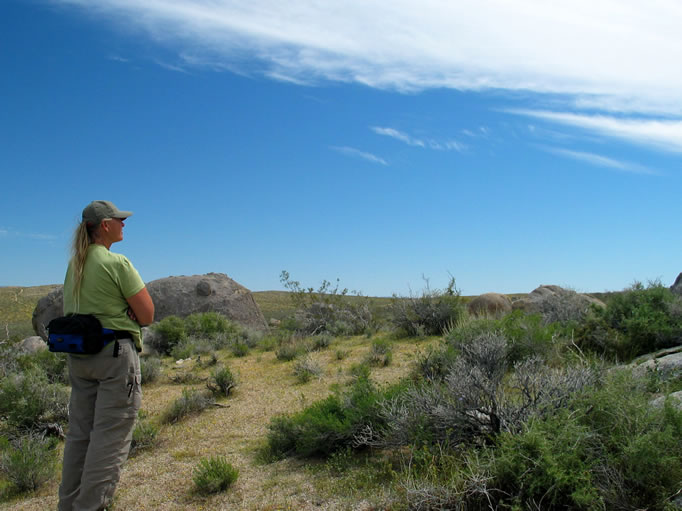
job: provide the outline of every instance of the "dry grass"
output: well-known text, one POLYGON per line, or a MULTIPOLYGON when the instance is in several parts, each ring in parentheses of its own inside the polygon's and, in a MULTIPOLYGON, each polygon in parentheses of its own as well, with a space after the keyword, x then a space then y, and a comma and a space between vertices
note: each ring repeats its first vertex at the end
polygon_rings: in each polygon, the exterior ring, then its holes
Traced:
MULTIPOLYGON (((293 412, 328 395, 333 385, 345 383, 349 379, 348 368, 362 362, 369 352, 372 340, 363 336, 342 340, 337 338, 328 349, 309 355, 325 369, 324 376, 304 384, 299 384, 293 370, 293 362, 278 361, 273 352, 252 352, 246 357, 234 358, 227 352, 219 353, 219 361, 229 366, 240 382, 230 398, 219 400, 225 407, 212 408, 200 415, 160 428, 160 445, 148 451, 141 451, 127 462, 116 495, 113 510, 199 510, 222 509, 257 510, 350 510, 375 509, 370 502, 377 499, 378 491, 334 493, 335 484, 330 484, 324 471, 308 469, 311 465, 297 460, 285 460, 273 463, 259 462, 258 450, 266 442, 267 426, 274 415, 293 412), (240 471, 239 479, 224 493, 208 497, 202 497, 192 492, 192 471, 201 458, 221 454, 240 471), (339 361, 334 353, 340 348, 348 351, 348 356, 339 361)), ((157 418, 168 404, 181 395, 183 386, 170 383, 168 375, 193 368, 194 362, 187 362, 179 369, 171 359, 165 359, 163 366, 164 375, 157 382, 144 387, 143 407, 151 421, 157 418)), ((421 341, 408 340, 395 342, 393 363, 389 366, 372 370, 373 380, 382 383, 394 382, 408 372, 417 351, 425 349, 430 340, 421 341)), ((0 504, 0 509, 41 510, 56 508, 57 480, 24 500, 0 504)), ((211 368, 195 368, 199 375, 207 377, 211 368)), ((200 384, 191 387, 201 388, 200 384)))

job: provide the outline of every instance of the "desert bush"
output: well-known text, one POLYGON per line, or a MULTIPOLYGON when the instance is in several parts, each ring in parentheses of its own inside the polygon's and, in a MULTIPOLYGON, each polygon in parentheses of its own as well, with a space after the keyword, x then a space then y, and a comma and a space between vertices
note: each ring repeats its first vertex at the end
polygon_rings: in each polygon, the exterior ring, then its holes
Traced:
POLYGON ((10 374, 19 372, 19 367, 17 359, 17 355, 15 346, 15 342, 8 340, 0 342, 0 381, 10 374))
POLYGON ((423 354, 418 354, 412 375, 417 379, 423 379, 429 382, 438 382, 444 379, 457 357, 457 351, 447 342, 443 342, 439 346, 431 347, 423 354))
POLYGON ((171 348, 170 352, 170 356, 177 360, 189 358, 193 357, 195 355, 206 355, 213 352, 215 348, 215 343, 211 339, 198 336, 194 334, 190 334, 171 348))
POLYGON ((299 339, 292 339, 283 343, 282 343, 275 353, 277 359, 284 361, 290 361, 304 354, 308 351, 306 344, 299 339))
POLYGON ((185 318, 185 326, 188 333, 199 336, 210 337, 214 337, 220 333, 227 333, 237 335, 241 334, 241 329, 227 318, 216 312, 193 313, 185 318))
POLYGON ((568 333, 559 323, 545 324, 540 314, 526 314, 517 310, 498 319, 486 318, 465 318, 449 328, 445 337, 447 342, 444 348, 455 347, 462 343, 466 343, 479 336, 490 333, 496 333, 504 337, 507 341, 507 353, 508 361, 512 364, 531 357, 539 357, 550 359, 559 356, 566 343, 562 341, 568 337, 568 333))
POLYGON ((295 317, 283 320, 281 327, 308 335, 314 335, 326 332, 334 336, 349 335, 359 335, 372 329, 374 325, 374 319, 368 301, 357 292, 350 293, 354 300, 349 299, 349 289, 340 290, 338 278, 335 285, 325 279, 316 291, 313 287, 305 289, 301 287, 300 282, 292 280, 288 272, 282 271, 279 279, 288 291, 297 309, 295 317))
POLYGON ((614 359, 629 360, 637 356, 682 343, 682 299, 658 282, 653 282, 646 287, 639 283, 624 291, 613 295, 605 309, 595 308, 583 324, 576 332, 576 342, 581 349, 605 355, 614 359))
POLYGON ((371 366, 382 367, 390 365, 392 358, 392 348, 390 342, 385 339, 379 339, 372 342, 369 353, 366 358, 367 363, 371 366))
POLYGON ((183 319, 176 316, 170 316, 153 325, 154 332, 158 335, 153 338, 153 347, 162 353, 171 354, 175 348, 176 358, 186 358, 196 353, 204 353, 216 349, 220 349, 247 338, 247 334, 242 327, 217 312, 193 313, 183 319))
POLYGON ((367 429, 374 431, 380 430, 383 422, 379 414, 380 410, 379 403, 388 396, 392 395, 397 387, 389 387, 383 391, 379 389, 367 378, 357 378, 345 393, 337 393, 325 399, 314 403, 300 412, 290 415, 277 416, 271 420, 267 437, 268 448, 272 456, 279 457, 292 455, 304 457, 326 456, 342 448, 349 447, 356 448, 360 446, 355 437, 367 429))
POLYGON ((321 365, 309 356, 306 356, 296 361, 294 365, 294 374, 299 382, 300 383, 305 383, 309 381, 313 378, 320 378, 324 371, 321 365))
POLYGON ((53 437, 44 438, 34 434, 18 436, 11 442, 5 441, 5 445, 1 446, 0 459, 0 468, 5 478, 11 483, 11 493, 21 493, 37 490, 55 476, 58 460, 57 439, 53 437))
POLYGON ((587 298, 571 289, 563 289, 555 293, 549 293, 535 302, 538 308, 544 324, 558 323, 575 325, 581 323, 585 318, 590 310, 591 306, 590 302, 587 298))
POLYGON ((133 433, 130 451, 130 456, 141 450, 152 448, 158 444, 159 427, 155 424, 143 418, 139 418, 136 423, 134 428, 133 433))
POLYGON ((179 385, 188 385, 200 383, 206 380, 205 379, 192 368, 193 369, 181 369, 173 372, 167 376, 169 382, 179 385))
POLYGON ((41 350, 35 353, 18 355, 17 362, 20 371, 27 371, 33 368, 43 372, 50 383, 54 383, 69 384, 67 364, 67 358, 65 353, 54 353, 47 350, 41 350))
POLYGON ((602 387, 588 389, 571 400, 567 406, 541 419, 531 421, 525 431, 517 435, 501 434, 492 465, 493 484, 504 494, 513 495, 512 499, 505 499, 507 504, 523 505, 542 500, 548 508, 593 509, 664 509, 669 498, 679 490, 679 482, 682 478, 682 445, 679 440, 682 429, 682 412, 669 405, 658 410, 648 404, 649 396, 625 377, 618 375, 602 387))
POLYGON ((214 494, 225 490, 233 483, 237 480, 239 473, 238 469, 234 468, 223 456, 214 456, 201 459, 199 463, 193 472, 193 481, 197 492, 203 494, 214 494))
POLYGON ((431 290, 426 281, 426 287, 422 292, 421 296, 399 297, 394 295, 391 306, 391 317, 390 321, 394 328, 408 336, 440 335, 451 325, 456 323, 465 313, 466 309, 460 295, 460 291, 456 288, 455 279, 451 278, 446 290, 431 290))
POLYGON ((187 337, 187 333, 184 320, 176 316, 169 316, 151 326, 158 335, 155 339, 155 343, 154 348, 165 354, 170 354, 172 348, 187 337))
POLYGON ((161 362, 159 357, 149 356, 144 357, 140 357, 140 362, 141 380, 143 385, 153 383, 158 380, 161 373, 161 362))
POLYGON ((0 382, 0 417, 4 418, 7 424, 12 427, 21 430, 38 428, 47 423, 54 423, 65 424, 68 417, 69 390, 60 384, 50 384, 44 372, 36 368, 32 368, 20 374, 10 374, 0 382))
POLYGON ((235 342, 230 348, 230 350, 235 357, 243 357, 249 354, 250 349, 249 345, 244 342, 235 342))
POLYGON ((333 339, 333 335, 325 333, 326 334, 322 334, 316 335, 312 338, 312 349, 316 351, 322 350, 327 348, 330 346, 333 339))
POLYGON ((237 384, 236 378, 228 366, 223 366, 215 369, 211 374, 206 386, 214 395, 219 396, 228 397, 237 384))
POLYGON ((182 391, 182 395, 170 404, 161 415, 160 420, 161 424, 173 424, 188 416, 198 414, 215 404, 215 400, 211 394, 185 388, 182 391))
POLYGON ((420 382, 413 385, 404 393, 383 404, 387 428, 383 441, 388 445, 417 445, 423 443, 483 443, 492 441, 502 431, 519 431, 530 417, 545 414, 564 405, 569 397, 582 388, 597 382, 600 374, 591 367, 577 366, 557 369, 549 367, 539 358, 528 359, 513 366, 509 363, 507 339, 500 334, 487 332, 467 342, 460 343, 457 348, 459 355, 452 364, 442 382, 420 382))

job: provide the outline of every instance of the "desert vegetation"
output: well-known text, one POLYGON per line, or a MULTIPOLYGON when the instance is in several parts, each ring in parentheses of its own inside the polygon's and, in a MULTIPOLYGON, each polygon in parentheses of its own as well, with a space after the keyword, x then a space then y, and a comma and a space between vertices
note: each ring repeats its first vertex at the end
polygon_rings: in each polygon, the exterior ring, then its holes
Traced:
MULTIPOLYGON (((420 294, 375 301, 325 281, 317 288, 304 288, 284 271, 281 278, 290 293, 267 297, 268 316, 281 322, 267 333, 249 331, 214 312, 167 318, 153 326, 150 344, 159 354, 142 357, 144 403, 134 430, 133 447, 112 509, 384 509, 401 510, 672 509, 682 487, 682 413, 670 394, 682 389, 682 375, 675 372, 633 371, 631 362, 641 355, 682 345, 682 300, 659 283, 637 284, 606 297, 606 307, 586 306, 574 292, 547 296, 534 315, 517 310, 502 316, 470 316, 453 279, 441 291, 427 285, 420 294)), ((64 356, 52 353, 18 354, 16 336, 1 343, 0 374, 0 509, 45 509, 55 507, 68 389, 64 356)))

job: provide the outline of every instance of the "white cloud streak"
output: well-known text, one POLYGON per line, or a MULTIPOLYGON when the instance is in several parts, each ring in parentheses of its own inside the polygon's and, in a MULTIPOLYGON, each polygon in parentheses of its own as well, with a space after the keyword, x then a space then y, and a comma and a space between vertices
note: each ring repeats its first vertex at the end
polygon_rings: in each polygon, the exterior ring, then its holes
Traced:
POLYGON ((374 127, 369 128, 374 132, 379 135, 391 137, 408 145, 417 147, 435 149, 433 150, 449 151, 454 150, 462 153, 466 149, 466 145, 454 140, 450 140, 443 142, 432 139, 422 140, 411 136, 394 128, 380 127, 374 127))
POLYGON ((561 156, 587 163, 594 166, 602 167, 624 172, 642 174, 657 175, 658 173, 640 165, 629 162, 625 162, 589 152, 576 151, 553 147, 542 147, 543 150, 561 156))
POLYGON ((47 241, 56 240, 58 236, 48 234, 36 233, 29 233, 4 229, 0 229, 0 237, 12 237, 25 238, 39 240, 47 241))
POLYGON ((370 129, 376 133, 380 135, 387 136, 395 139, 405 143, 410 146, 425 147, 424 141, 414 138, 402 132, 392 128, 378 127, 371 127, 370 129))
POLYGON ((380 164, 388 167, 388 162, 382 158, 375 155, 371 153, 361 151, 355 148, 344 146, 332 146, 331 149, 340 153, 346 155, 363 159, 368 161, 372 163, 380 164))
POLYGON ((532 117, 575 127, 601 135, 616 138, 641 145, 676 153, 682 153, 682 120, 625 119, 601 115, 588 115, 560 112, 525 110, 506 110, 510 113, 532 117))
POLYGON ((302 84, 325 80, 361 83, 374 87, 410 91, 441 87, 469 90, 498 89, 560 94, 574 106, 682 115, 682 30, 682 4, 673 0, 646 2, 638 0, 574 0, 570 2, 523 0, 481 0, 474 2, 447 0, 356 0, 334 1, 292 0, 285 2, 270 0, 95 0, 51 0, 56 3, 69 4, 100 14, 102 19, 145 32, 156 41, 170 46, 189 63, 211 63, 211 67, 257 73, 302 84))

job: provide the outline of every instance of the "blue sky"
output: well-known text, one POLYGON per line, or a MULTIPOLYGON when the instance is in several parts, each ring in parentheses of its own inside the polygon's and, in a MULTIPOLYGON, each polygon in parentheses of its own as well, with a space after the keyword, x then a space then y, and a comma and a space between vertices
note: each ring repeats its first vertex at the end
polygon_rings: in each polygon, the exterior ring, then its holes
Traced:
POLYGON ((129 256, 145 280, 221 271, 252 290, 282 289, 278 276, 283 269, 307 287, 339 278, 342 286, 376 297, 421 292, 426 276, 432 289, 445 287, 451 274, 464 294, 528 292, 542 284, 557 284, 583 291, 621 290, 634 282, 658 279, 669 286, 681 270, 682 176, 682 7, 673 2, 606 1, 588 2, 397 0, 304 1, 154 0, 5 0, 0 5, 0 167, 3 194, 0 203, 0 285, 27 286, 62 282, 71 236, 82 209, 91 200, 104 198, 136 213, 125 225, 125 240, 111 249, 129 256))

